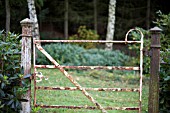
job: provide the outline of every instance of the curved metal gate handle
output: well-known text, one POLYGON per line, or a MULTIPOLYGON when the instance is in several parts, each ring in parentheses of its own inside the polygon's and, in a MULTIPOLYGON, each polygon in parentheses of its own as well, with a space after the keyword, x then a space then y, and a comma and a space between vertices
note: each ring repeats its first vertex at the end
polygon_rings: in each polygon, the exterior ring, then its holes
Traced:
POLYGON ((134 31, 138 31, 140 33, 141 37, 141 41, 143 41, 143 37, 144 37, 143 33, 141 32, 142 31, 136 28, 135 29, 131 29, 126 33, 125 40, 125 45, 128 40, 127 39, 127 38, 130 32, 134 31))

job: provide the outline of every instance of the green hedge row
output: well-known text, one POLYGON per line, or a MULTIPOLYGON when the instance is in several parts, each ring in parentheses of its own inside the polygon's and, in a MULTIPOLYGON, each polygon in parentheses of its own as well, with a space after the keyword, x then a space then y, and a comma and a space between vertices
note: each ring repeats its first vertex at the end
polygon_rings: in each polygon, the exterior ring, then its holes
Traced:
MULTIPOLYGON (((76 45, 67 44, 55 43, 56 44, 52 44, 44 45, 43 48, 61 65, 73 65, 80 66, 78 65, 94 66, 98 65, 103 66, 122 66, 130 60, 130 57, 121 52, 117 50, 113 51, 108 51, 101 49, 85 49, 76 45)), ((38 52, 38 56, 37 63, 40 64, 52 64, 39 50, 38 52)))

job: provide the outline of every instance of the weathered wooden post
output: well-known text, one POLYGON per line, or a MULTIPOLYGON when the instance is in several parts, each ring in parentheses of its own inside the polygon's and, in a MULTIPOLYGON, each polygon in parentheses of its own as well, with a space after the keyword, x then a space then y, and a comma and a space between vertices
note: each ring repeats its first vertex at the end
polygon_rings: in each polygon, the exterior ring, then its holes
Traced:
MULTIPOLYGON (((27 74, 31 74, 31 48, 32 28, 33 22, 29 19, 27 18, 25 19, 20 22, 22 27, 22 43, 21 58, 21 67, 23 67, 24 71, 24 76, 29 75, 27 74)), ((29 89, 25 95, 23 95, 23 98, 28 100, 28 102, 22 102, 22 109, 21 113, 30 113, 31 111, 31 90, 29 87, 29 89)), ((31 83, 29 79, 28 81, 31 83)))
POLYGON ((160 28, 156 27, 155 27, 151 29, 150 28, 151 36, 151 58, 150 71, 150 75, 149 92, 149 98, 148 109, 148 113, 159 113, 159 78, 160 62, 160 46, 161 48, 160 41, 160 34, 162 30, 160 28))

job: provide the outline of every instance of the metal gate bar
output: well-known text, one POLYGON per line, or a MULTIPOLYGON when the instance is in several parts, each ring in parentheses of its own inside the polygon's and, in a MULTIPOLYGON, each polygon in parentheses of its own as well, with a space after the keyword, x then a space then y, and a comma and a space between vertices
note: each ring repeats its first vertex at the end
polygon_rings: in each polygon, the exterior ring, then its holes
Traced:
POLYGON ((43 108, 59 108, 78 109, 84 108, 87 109, 99 109, 104 113, 108 112, 105 110, 137 110, 141 113, 142 105, 141 103, 142 99, 142 82, 143 64, 143 35, 141 31, 137 29, 132 29, 128 31, 125 38, 125 41, 115 41, 97 40, 35 40, 34 38, 34 45, 33 43, 34 53, 34 106, 39 106, 43 108), (139 67, 135 67, 117 66, 60 66, 39 44, 38 46, 38 42, 54 42, 77 43, 81 42, 96 43, 125 43, 125 44, 129 43, 131 44, 140 43, 140 65, 139 67), (70 76, 64 69, 64 68, 69 69, 96 69, 115 70, 139 70, 140 72, 140 81, 139 88, 82 88, 76 81, 76 85, 72 82, 75 82, 70 76), (40 105, 36 104, 36 90, 81 90, 85 96, 98 106, 97 107, 91 106, 69 106, 51 105, 52 106, 44 105, 40 105), (119 92, 123 91, 130 92, 139 92, 139 107, 106 107, 104 108, 91 97, 86 91, 86 90, 101 91, 119 91, 119 92), (41 87, 43 86, 36 87, 36 68, 57 68, 62 72, 63 72, 65 76, 72 80, 69 80, 77 87, 41 87), (36 44, 37 48, 49 58, 51 62, 52 62, 56 65, 36 65, 35 60, 35 46, 36 44), (139 41, 128 41, 127 38, 129 33, 134 30, 138 31, 141 35, 141 40, 139 41))
MULTIPOLYGON (((34 106, 39 107, 37 106, 44 108, 61 108, 74 109, 87 109, 91 110, 98 109, 97 107, 91 106, 67 106, 57 105, 53 105, 47 106, 49 105, 39 105, 37 104, 34 106)), ((103 109, 108 110, 139 110, 139 107, 106 107, 103 109)))
POLYGON ((35 43, 42 42, 50 43, 49 42, 51 43, 54 42, 68 43, 80 43, 78 42, 83 43, 81 42, 90 43, 127 43, 125 44, 129 43, 133 44, 131 43, 142 43, 142 41, 113 41, 99 40, 35 40, 35 43))
POLYGON ((73 83, 88 99, 94 104, 98 107, 97 108, 101 110, 102 112, 103 113, 107 113, 107 112, 94 98, 90 95, 89 94, 82 86, 81 88, 81 85, 75 80, 74 79, 68 72, 63 69, 65 68, 62 68, 49 54, 41 47, 42 46, 37 43, 35 43, 37 48, 52 62, 55 66, 60 67, 58 69, 73 83))
MULTIPOLYGON (((140 67, 132 67, 118 66, 60 66, 60 67, 68 69, 78 69, 82 70, 89 69, 98 69, 101 70, 99 69, 112 70, 140 70, 140 67)), ((60 68, 55 66, 55 65, 36 65, 33 67, 38 68, 60 68)))
MULTIPOLYGON (((85 88, 85 87, 83 88, 87 91, 105 91, 120 92, 139 92, 140 91, 139 88, 85 88)), ((51 87, 37 86, 36 89, 39 90, 37 89, 42 90, 71 90, 69 91, 80 90, 76 87, 51 87)))

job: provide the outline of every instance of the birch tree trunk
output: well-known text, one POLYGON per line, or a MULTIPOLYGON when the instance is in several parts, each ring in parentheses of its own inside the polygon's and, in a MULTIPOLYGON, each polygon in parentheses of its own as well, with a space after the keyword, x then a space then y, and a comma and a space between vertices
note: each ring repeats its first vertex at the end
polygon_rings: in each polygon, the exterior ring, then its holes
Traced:
POLYGON ((65 39, 68 39, 68 0, 65 0, 65 11, 64 24, 64 35, 65 39))
MULTIPOLYGON (((113 40, 114 39, 113 36, 114 38, 115 24, 115 14, 116 4, 116 0, 110 0, 109 5, 109 11, 108 20, 107 31, 106 40, 113 40)), ((114 44, 110 43, 106 43, 105 49, 108 50, 112 50, 112 45, 114 44)))
POLYGON ((9 0, 5 0, 5 4, 6 12, 6 36, 10 30, 10 9, 9 0))
POLYGON ((35 5, 35 1, 33 0, 27 0, 29 12, 29 16, 32 21, 34 22, 33 27, 33 35, 32 33, 33 37, 34 38, 35 38, 39 40, 40 39, 39 28, 37 16, 36 11, 35 5))

